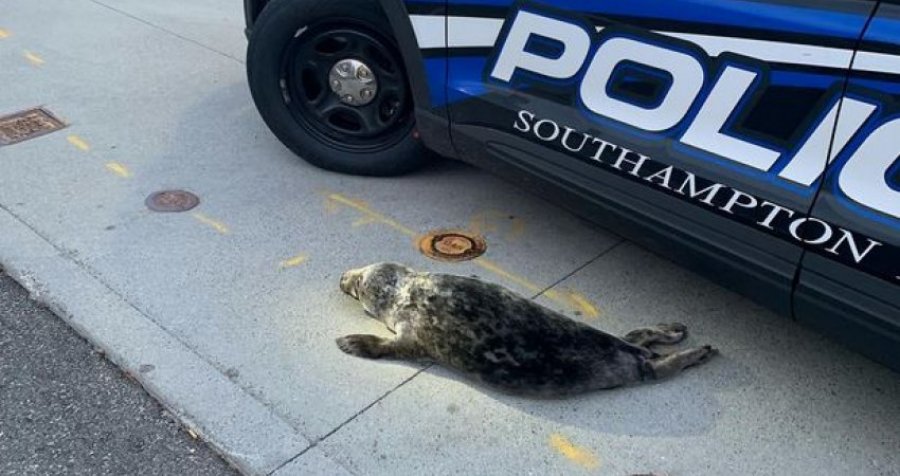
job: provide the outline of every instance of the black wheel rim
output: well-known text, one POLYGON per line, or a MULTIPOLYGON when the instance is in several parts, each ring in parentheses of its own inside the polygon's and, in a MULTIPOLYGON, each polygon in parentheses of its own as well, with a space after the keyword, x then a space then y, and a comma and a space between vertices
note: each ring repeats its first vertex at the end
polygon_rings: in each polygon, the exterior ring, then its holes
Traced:
POLYGON ((285 103, 299 124, 321 141, 335 148, 358 151, 387 148, 405 137, 412 126, 412 103, 405 73, 396 48, 365 26, 348 22, 340 22, 313 26, 299 31, 285 51, 282 64, 281 87, 285 103), (329 73, 336 63, 346 59, 354 59, 365 63, 377 77, 378 89, 373 100, 363 107, 344 104, 329 86, 329 73))

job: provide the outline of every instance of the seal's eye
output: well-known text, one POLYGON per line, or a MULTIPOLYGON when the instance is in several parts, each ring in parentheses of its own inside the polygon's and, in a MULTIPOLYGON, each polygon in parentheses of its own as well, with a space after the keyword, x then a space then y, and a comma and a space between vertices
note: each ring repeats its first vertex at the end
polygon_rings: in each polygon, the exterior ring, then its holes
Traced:
POLYGON ((354 298, 359 299, 362 276, 360 275, 355 278, 351 287, 351 294, 354 298))

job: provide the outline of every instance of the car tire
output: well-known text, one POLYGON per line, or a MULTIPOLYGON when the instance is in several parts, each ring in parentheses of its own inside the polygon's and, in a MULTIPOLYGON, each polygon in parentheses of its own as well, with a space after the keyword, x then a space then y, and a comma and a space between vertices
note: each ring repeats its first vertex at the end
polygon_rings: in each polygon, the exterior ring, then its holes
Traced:
POLYGON ((306 161, 321 168, 348 174, 378 176, 398 175, 419 168, 432 157, 418 138, 415 123, 412 93, 399 49, 390 35, 390 24, 377 3, 370 0, 273 0, 263 10, 253 27, 247 54, 247 73, 252 96, 258 110, 269 128, 281 142, 306 161))

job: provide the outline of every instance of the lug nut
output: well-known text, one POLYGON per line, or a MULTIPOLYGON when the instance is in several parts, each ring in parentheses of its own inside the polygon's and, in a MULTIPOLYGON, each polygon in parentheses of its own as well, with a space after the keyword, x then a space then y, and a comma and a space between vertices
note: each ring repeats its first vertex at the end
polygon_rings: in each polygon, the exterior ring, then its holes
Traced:
POLYGON ((351 95, 345 95, 343 98, 344 102, 349 103, 351 104, 355 102, 354 97, 351 95))
POLYGON ((338 80, 333 80, 331 84, 334 91, 337 92, 341 90, 342 88, 341 82, 338 80))
POLYGON ((372 97, 373 91, 370 89, 363 89, 360 94, 363 99, 368 99, 372 97))

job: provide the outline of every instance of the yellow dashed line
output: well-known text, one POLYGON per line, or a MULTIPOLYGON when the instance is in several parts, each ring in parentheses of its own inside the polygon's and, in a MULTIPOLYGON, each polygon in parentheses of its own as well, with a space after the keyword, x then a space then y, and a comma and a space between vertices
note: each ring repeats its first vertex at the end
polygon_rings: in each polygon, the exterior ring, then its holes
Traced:
POLYGON ((525 224, 523 220, 495 210, 490 210, 477 214, 469 221, 469 230, 474 233, 479 235, 500 232, 501 228, 505 231, 503 235, 508 241, 514 241, 522 237, 525 232, 525 224))
POLYGON ((597 307, 588 299, 584 295, 573 291, 565 293, 573 303, 579 307, 583 315, 584 316, 591 319, 595 319, 599 317, 600 313, 597 307))
POLYGON ((220 222, 208 217, 203 214, 199 213, 194 213, 192 216, 197 220, 202 223, 211 227, 221 234, 227 234, 230 232, 227 226, 220 222))
MULTIPOLYGON (((530 292, 535 293, 542 291, 541 287, 529 281, 523 277, 516 275, 505 270, 495 263, 484 258, 477 258, 474 263, 484 269, 518 285, 529 290, 530 292)), ((545 293, 549 298, 549 293, 545 293)))
POLYGON ((39 66, 44 64, 46 61, 39 56, 29 51, 24 51, 23 55, 24 55, 25 59, 29 61, 32 65, 39 66))
MULTIPOLYGON (((354 228, 371 223, 382 223, 410 237, 417 238, 420 234, 388 217, 373 210, 364 202, 352 199, 336 193, 327 194, 326 211, 334 212, 333 204, 345 205, 360 212, 365 216, 353 223, 354 228)), ((553 290, 547 290, 542 294, 549 299, 580 312, 584 315, 591 318, 599 317, 600 312, 588 299, 579 293, 571 292, 561 292, 553 290)), ((535 294, 544 291, 544 287, 538 285, 523 277, 505 270, 497 264, 481 256, 472 262, 486 270, 535 294)))
POLYGON ((283 269, 291 268, 299 266, 306 262, 308 259, 308 255, 299 255, 294 257, 293 257, 283 261, 280 263, 280 267, 283 269))
POLYGON ((4 39, 10 37, 11 35, 11 34, 8 30, 0 29, 0 39, 4 39))
POLYGON ((88 143, 76 135, 67 135, 67 141, 75 147, 83 151, 89 151, 90 147, 88 143))
POLYGON ((334 201, 355 209, 364 214, 373 222, 378 222, 387 225, 400 232, 412 237, 417 237, 418 233, 383 215, 372 210, 366 205, 338 194, 329 194, 328 199, 334 201))
MULTIPOLYGON (((571 292, 559 291, 550 289, 543 292, 542 295, 554 301, 572 308, 580 312, 585 316, 591 318, 595 318, 599 317, 600 313, 597 307, 590 302, 584 295, 576 292, 571 292)), ((537 285, 520 276, 509 272, 503 269, 495 263, 482 257, 475 260, 474 263, 486 270, 529 290, 534 293, 540 293, 543 289, 537 285)))
POLYGON ((333 200, 330 197, 325 200, 325 209, 327 213, 332 214, 338 213, 343 208, 341 204, 333 200))
POLYGON ((571 461, 587 469, 597 469, 600 465, 600 459, 585 448, 574 445, 567 437, 557 433, 550 435, 549 444, 554 450, 571 461))
POLYGON ((123 164, 116 162, 110 162, 106 164, 106 169, 115 174, 123 178, 130 178, 132 175, 131 171, 125 166, 123 164))
POLYGON ((374 217, 367 215, 362 218, 354 222, 353 221, 352 227, 357 228, 366 225, 378 222, 378 219, 374 217))

